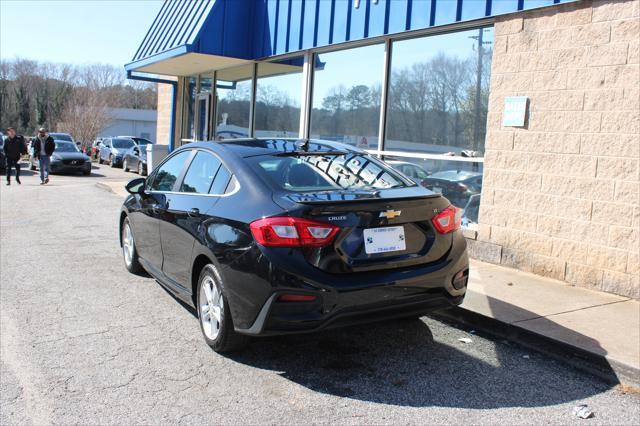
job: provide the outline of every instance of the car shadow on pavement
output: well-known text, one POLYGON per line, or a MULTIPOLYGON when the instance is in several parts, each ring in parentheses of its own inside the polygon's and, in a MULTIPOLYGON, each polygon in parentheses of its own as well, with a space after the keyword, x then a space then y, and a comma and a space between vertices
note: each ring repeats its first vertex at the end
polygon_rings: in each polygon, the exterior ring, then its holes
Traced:
MULTIPOLYGON (((40 173, 37 171, 33 171, 31 170, 27 167, 22 166, 20 174, 21 178, 23 177, 36 175, 40 173)), ((11 177, 12 179, 15 178, 15 171, 12 170, 11 177)), ((5 173, 4 173, 3 176, 7 174, 5 173)))
POLYGON ((258 368, 278 372, 281 376, 313 391, 359 400, 394 405, 415 407, 434 406, 482 409, 509 407, 533 407, 553 405, 582 399, 606 391, 610 386, 562 363, 505 341, 497 341, 469 334, 434 320, 427 318, 423 320, 400 320, 339 329, 313 334, 255 339, 245 352, 229 357, 238 362, 258 368), (444 334, 443 338, 435 339, 428 324, 444 334), (461 343, 458 337, 472 337, 472 343, 461 343))

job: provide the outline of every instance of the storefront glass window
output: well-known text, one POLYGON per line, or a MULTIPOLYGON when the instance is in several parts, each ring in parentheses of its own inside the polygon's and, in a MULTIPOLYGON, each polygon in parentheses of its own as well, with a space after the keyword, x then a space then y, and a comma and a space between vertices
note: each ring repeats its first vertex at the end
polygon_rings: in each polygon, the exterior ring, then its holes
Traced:
POLYGON ((299 56, 285 60, 260 63, 258 67, 257 92, 255 111, 255 136, 260 137, 298 137, 300 121, 300 105, 303 83, 302 71, 304 62, 303 57, 299 56))
POLYGON ((220 140, 242 138, 250 137, 250 114, 252 90, 252 65, 249 65, 240 67, 217 71, 217 82, 216 86, 217 98, 216 139, 220 140))
POLYGON ((338 141, 370 149, 377 149, 378 143, 380 111, 380 94, 384 62, 384 45, 379 44, 334 52, 317 54, 315 61, 314 80, 310 131, 311 137, 338 141))
MULTIPOLYGON (((393 42, 387 111, 385 150, 407 152, 407 157, 385 157, 388 161, 407 162, 422 168, 428 177, 419 179, 423 185, 437 192, 441 192, 455 205, 463 209, 470 203, 479 202, 482 179, 482 160, 484 152, 493 38, 493 28, 483 28, 448 34, 431 36, 393 42), (431 159, 421 159, 411 158, 412 153, 427 154, 431 159)), ((467 222, 472 223, 478 218, 469 216, 467 222)), ((408 170, 418 171, 406 165, 402 165, 408 170)))
POLYGON ((185 79, 185 96, 184 103, 186 107, 184 111, 185 113, 183 124, 183 131, 182 133, 183 139, 194 139, 195 106, 195 102, 197 91, 197 77, 189 77, 185 79))
POLYGON ((463 225, 467 226, 478 222, 478 209, 482 184, 483 163, 433 159, 423 159, 410 157, 384 156, 384 161, 417 183, 445 196, 452 204, 464 210, 463 215, 463 225))

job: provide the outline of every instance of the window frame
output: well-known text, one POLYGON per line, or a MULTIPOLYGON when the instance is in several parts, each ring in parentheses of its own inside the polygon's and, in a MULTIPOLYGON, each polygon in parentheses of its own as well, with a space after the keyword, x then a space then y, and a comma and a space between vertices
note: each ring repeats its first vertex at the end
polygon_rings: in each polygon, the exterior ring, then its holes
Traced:
POLYGON ((154 194, 169 194, 195 196, 220 197, 224 197, 233 195, 241 190, 241 185, 235 174, 232 170, 220 156, 212 150, 200 147, 191 147, 177 150, 176 150, 164 159, 153 171, 147 178, 145 184, 145 193, 154 194), (179 189, 190 166, 198 151, 203 151, 216 157, 220 162, 222 167, 224 166, 231 174, 224 193, 220 194, 212 194, 208 193, 204 194, 185 192, 180 192, 179 189), (184 150, 191 152, 185 161, 184 167, 177 179, 171 191, 165 191, 151 190, 150 187, 158 172, 164 164, 184 150), (238 183, 232 192, 226 192, 227 188, 234 179, 238 183))

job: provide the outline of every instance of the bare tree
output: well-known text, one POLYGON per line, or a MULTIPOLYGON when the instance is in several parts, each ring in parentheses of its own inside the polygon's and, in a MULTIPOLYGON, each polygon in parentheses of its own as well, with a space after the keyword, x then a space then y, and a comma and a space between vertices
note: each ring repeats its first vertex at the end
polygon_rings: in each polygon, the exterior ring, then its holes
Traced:
POLYGON ((61 121, 58 125, 59 128, 63 128, 74 136, 78 140, 82 142, 83 148, 89 148, 92 142, 97 136, 99 132, 110 125, 113 119, 109 109, 108 104, 98 91, 83 88, 79 90, 75 90, 72 96, 62 114, 61 121))
POLYGON ((157 100, 155 84, 127 81, 123 70, 119 67, 103 64, 97 64, 74 66, 68 64, 46 63, 17 58, 17 59, 0 61, 0 127, 17 126, 22 133, 28 134, 43 126, 53 130, 71 132, 74 137, 81 138, 70 130, 58 125, 64 122, 72 122, 69 117, 70 111, 80 110, 79 106, 94 108, 113 107, 143 109, 155 109, 157 100), (89 102, 85 89, 91 92, 96 101, 89 102))

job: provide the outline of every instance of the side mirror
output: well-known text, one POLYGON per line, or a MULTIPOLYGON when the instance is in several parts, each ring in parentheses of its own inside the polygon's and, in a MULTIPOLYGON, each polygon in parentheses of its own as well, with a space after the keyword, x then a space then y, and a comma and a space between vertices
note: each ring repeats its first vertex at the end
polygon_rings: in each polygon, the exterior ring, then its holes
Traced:
POLYGON ((126 191, 130 193, 131 194, 136 195, 134 194, 142 195, 144 192, 146 180, 145 178, 136 178, 127 183, 125 186, 126 191))

